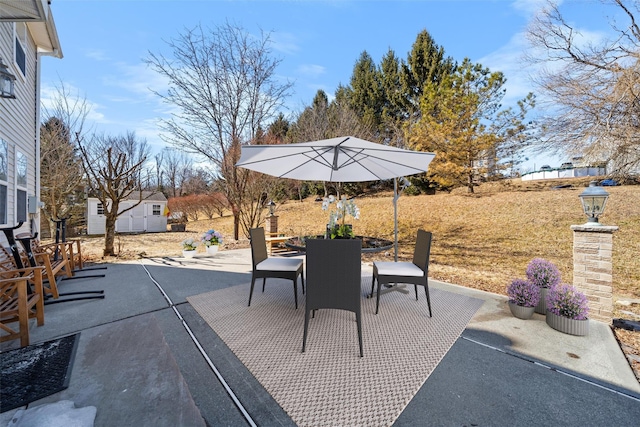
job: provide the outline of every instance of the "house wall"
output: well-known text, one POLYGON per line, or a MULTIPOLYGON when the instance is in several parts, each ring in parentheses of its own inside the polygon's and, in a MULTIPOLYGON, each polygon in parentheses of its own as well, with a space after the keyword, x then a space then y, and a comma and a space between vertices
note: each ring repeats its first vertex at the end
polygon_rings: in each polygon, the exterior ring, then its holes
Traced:
MULTIPOLYGON (((130 210, 120 215, 116 222, 116 232, 163 232, 167 231, 167 218, 164 213, 168 201, 155 201, 147 200, 130 210), (153 205, 159 206, 159 215, 154 215, 153 205)), ((101 235, 105 233, 105 219, 104 215, 98 215, 98 207, 99 201, 95 198, 89 198, 87 202, 87 234, 92 235, 101 235)), ((136 201, 123 201, 120 205, 122 210, 136 203, 136 201)))
MULTIPOLYGON (((39 187, 36 181, 39 177, 36 171, 38 158, 37 153, 39 96, 36 83, 39 76, 38 69, 38 56, 36 46, 30 33, 26 30, 26 42, 23 46, 25 50, 26 62, 26 73, 25 77, 15 63, 15 47, 14 22, 0 22, 0 56, 10 72, 16 76, 15 87, 16 99, 0 99, 0 139, 6 142, 8 150, 7 157, 8 180, 7 185, 7 214, 6 221, 1 227, 11 227, 17 225, 16 206, 16 179, 17 153, 20 152, 26 156, 27 162, 27 197, 35 195, 39 187)), ((16 232, 30 232, 30 219, 34 219, 34 231, 38 231, 39 221, 38 214, 27 214, 27 222, 16 232)), ((6 245, 4 233, 0 237, 0 243, 6 245)))
POLYGON ((567 178, 591 176, 602 176, 606 175, 606 168, 594 167, 575 167, 577 168, 565 169, 554 169, 547 171, 540 171, 524 174, 521 176, 522 181, 534 180, 551 179, 567 178))

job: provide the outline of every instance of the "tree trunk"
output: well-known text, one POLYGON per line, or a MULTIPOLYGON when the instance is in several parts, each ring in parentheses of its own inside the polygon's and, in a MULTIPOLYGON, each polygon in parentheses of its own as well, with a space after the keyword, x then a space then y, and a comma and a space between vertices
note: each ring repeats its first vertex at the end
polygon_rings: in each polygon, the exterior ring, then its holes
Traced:
POLYGON ((468 186, 467 184, 468 189, 468 193, 474 193, 474 186, 473 177, 473 173, 472 173, 468 175, 468 186))
POLYGON ((103 252, 103 256, 115 256, 114 247, 115 227, 117 216, 108 213, 105 217, 105 246, 103 252))
POLYGON ((234 239, 237 240, 239 239, 239 233, 240 219, 240 215, 238 212, 234 212, 233 214, 234 218, 234 239))

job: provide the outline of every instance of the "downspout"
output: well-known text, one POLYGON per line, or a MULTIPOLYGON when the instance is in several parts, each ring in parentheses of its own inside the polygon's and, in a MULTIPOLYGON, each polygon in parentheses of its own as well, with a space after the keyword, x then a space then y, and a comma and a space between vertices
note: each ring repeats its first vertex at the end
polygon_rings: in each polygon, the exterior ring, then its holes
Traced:
POLYGON ((41 85, 41 61, 42 57, 40 52, 36 52, 36 79, 35 104, 36 117, 35 124, 35 159, 34 163, 35 169, 35 189, 36 213, 30 215, 33 215, 32 220, 35 224, 31 230, 32 236, 35 233, 40 231, 40 199, 41 185, 40 181, 41 177, 40 164, 41 161, 40 156, 41 151, 40 136, 40 124, 41 120, 40 113, 41 85))

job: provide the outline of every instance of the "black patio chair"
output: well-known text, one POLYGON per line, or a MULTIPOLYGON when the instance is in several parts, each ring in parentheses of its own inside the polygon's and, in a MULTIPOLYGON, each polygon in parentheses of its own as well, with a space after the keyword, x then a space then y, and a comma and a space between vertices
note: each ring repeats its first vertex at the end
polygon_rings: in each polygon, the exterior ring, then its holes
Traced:
POLYGON ((363 350, 361 316, 361 241, 354 239, 308 239, 306 243, 307 277, 307 288, 305 318, 302 353, 306 348, 310 311, 315 317, 315 311, 319 309, 340 309, 354 312, 356 316, 360 353, 360 357, 363 357, 363 350))
POLYGON ((432 233, 422 230, 418 230, 416 243, 412 262, 385 262, 375 261, 373 264, 373 279, 372 283, 371 296, 373 295, 376 280, 378 281, 376 307, 376 314, 378 314, 380 297, 381 285, 402 283, 413 284, 415 289, 416 301, 418 300, 418 285, 424 286, 429 310, 429 317, 432 317, 432 313, 428 283, 428 271, 432 233))
POLYGON ((303 273, 303 260, 295 258, 273 257, 269 257, 267 251, 264 228, 255 228, 250 230, 250 239, 252 258, 252 276, 249 300, 248 306, 250 306, 256 278, 263 278, 263 284, 262 291, 265 291, 266 278, 278 278, 289 279, 293 281, 295 304, 295 308, 298 309, 297 296, 297 276, 301 277, 303 295, 305 291, 305 285, 303 273))

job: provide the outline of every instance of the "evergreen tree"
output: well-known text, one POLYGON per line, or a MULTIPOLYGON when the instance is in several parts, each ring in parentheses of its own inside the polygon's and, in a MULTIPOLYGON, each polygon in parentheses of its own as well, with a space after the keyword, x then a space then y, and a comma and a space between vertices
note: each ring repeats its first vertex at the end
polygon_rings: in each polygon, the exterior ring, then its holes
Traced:
MULTIPOLYGON (((421 102, 422 118, 411 130, 410 138, 413 148, 435 152, 436 156, 430 165, 428 176, 441 187, 447 189, 462 185, 467 186, 469 192, 473 192, 478 176, 485 176, 498 162, 497 155, 506 136, 518 134, 524 130, 522 122, 508 110, 500 111, 500 103, 505 93, 504 85, 506 81, 502 73, 492 72, 478 64, 473 64, 466 58, 453 75, 445 76, 440 83, 431 82, 425 85, 421 102), (510 117, 506 125, 499 130, 491 125, 488 130, 487 123, 496 123, 499 116, 510 117)), ((521 106, 526 114, 526 105, 524 100, 521 106)))

